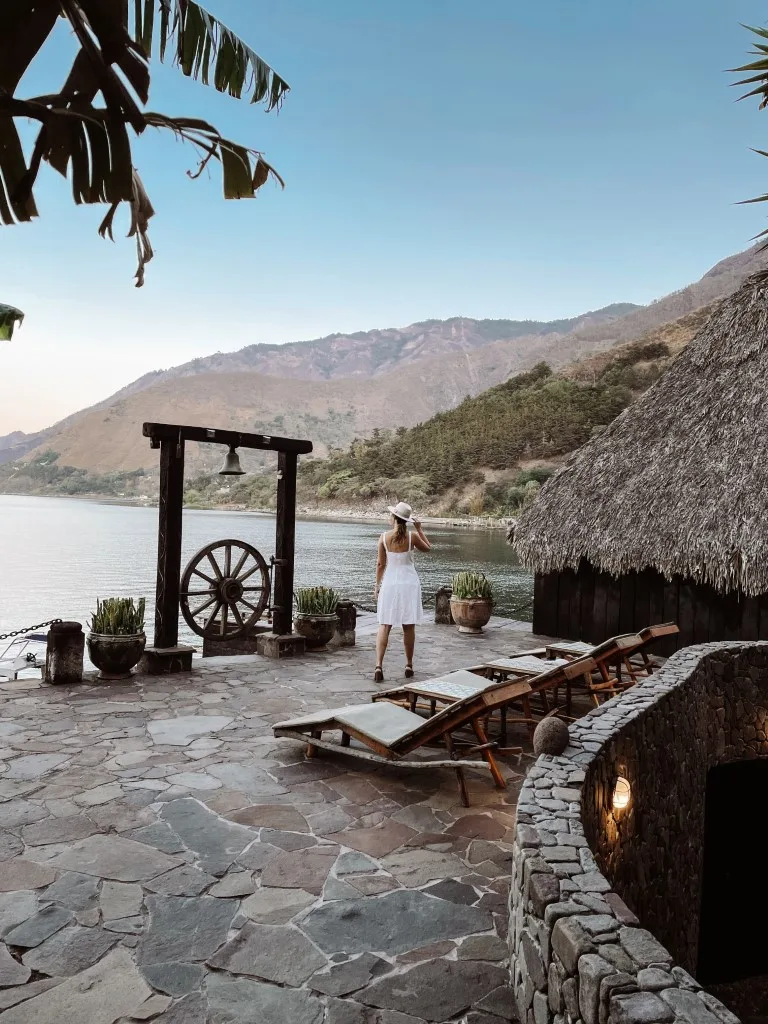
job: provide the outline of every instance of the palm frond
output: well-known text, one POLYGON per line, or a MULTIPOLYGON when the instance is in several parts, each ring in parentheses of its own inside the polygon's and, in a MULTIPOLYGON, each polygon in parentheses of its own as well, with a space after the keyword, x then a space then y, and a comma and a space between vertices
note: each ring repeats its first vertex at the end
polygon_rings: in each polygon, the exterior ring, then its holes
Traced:
POLYGON ((0 340, 11 340, 15 326, 18 324, 20 326, 24 318, 23 312, 16 308, 9 305, 0 304, 0 340))
POLYGON ((252 49, 220 21, 193 0, 134 0, 132 26, 133 38, 142 48, 148 60, 156 51, 162 61, 170 52, 172 63, 179 67, 184 75, 212 86, 218 91, 240 99, 245 92, 253 103, 265 103, 267 111, 277 108, 289 89, 288 84, 252 49), (156 7, 159 19, 155 17, 156 7))

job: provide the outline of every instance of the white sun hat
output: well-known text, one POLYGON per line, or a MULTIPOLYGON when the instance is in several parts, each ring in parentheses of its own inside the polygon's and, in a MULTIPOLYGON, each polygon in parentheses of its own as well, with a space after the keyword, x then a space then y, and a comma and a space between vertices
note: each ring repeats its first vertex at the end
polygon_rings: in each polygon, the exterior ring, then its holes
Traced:
POLYGON ((388 506, 388 510, 391 514, 408 523, 413 523, 412 515, 413 513, 412 507, 407 503, 402 501, 393 506, 388 506))

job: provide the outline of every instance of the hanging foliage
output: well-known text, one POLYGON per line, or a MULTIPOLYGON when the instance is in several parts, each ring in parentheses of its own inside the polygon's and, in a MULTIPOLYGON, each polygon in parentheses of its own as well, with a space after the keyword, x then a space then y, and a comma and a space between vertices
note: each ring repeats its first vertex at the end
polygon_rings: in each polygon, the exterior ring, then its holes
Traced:
POLYGON ((0 340, 11 340, 16 324, 21 324, 24 318, 23 312, 16 308, 8 305, 0 304, 0 340))
POLYGON ((37 217, 34 193, 40 166, 45 162, 71 181, 74 203, 107 204, 109 209, 98 231, 111 239, 114 213, 123 201, 132 209, 129 236, 135 238, 137 249, 136 286, 143 285, 145 264, 153 257, 147 226, 154 211, 133 162, 132 141, 149 127, 172 133, 198 150, 199 163, 190 175, 195 178, 213 161, 221 165, 224 198, 251 198, 271 177, 282 186, 282 179, 258 150, 225 139, 211 123, 191 117, 171 117, 147 110, 152 57, 176 65, 183 74, 236 98, 246 97, 270 110, 278 108, 289 85, 242 40, 193 0, 5 0, 0 6, 0 223, 10 225, 37 217), (22 98, 16 94, 19 83, 34 60, 45 61, 45 47, 60 17, 68 20, 79 49, 59 93, 22 98), (15 121, 24 118, 40 124, 29 156, 24 152, 15 121))

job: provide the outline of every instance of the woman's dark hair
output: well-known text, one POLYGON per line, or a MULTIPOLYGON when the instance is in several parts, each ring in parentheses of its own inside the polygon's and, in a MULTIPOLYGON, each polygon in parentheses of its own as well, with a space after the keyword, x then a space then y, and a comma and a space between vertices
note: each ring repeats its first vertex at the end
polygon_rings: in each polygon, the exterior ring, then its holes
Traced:
POLYGON ((405 540, 407 535, 407 524, 405 520, 397 516, 393 516, 395 523, 395 542, 401 542, 405 540))

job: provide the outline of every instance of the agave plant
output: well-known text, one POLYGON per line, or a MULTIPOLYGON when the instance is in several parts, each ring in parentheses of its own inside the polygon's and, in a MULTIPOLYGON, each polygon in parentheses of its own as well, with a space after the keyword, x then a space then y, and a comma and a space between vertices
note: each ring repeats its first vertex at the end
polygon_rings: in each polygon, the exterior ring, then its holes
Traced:
POLYGON ((194 117, 173 117, 147 110, 151 59, 173 62, 183 74, 237 98, 247 95, 252 103, 263 103, 268 111, 279 107, 289 85, 246 44, 194 0, 4 0, 0 5, 0 223, 8 225, 37 217, 34 188, 43 161, 71 180, 74 203, 109 205, 98 232, 111 238, 114 214, 122 201, 132 209, 129 236, 136 239, 138 262, 135 285, 143 285, 144 266, 153 256, 147 225, 154 211, 133 162, 132 139, 150 127, 169 132, 196 147, 200 161, 192 177, 196 178, 213 159, 221 164, 225 199, 251 197, 272 177, 282 185, 282 179, 257 150, 225 139, 213 125, 194 117), (78 49, 68 76, 58 92, 23 98, 16 94, 19 84, 34 61, 46 65, 46 46, 60 17, 68 21, 78 49), (29 157, 25 156, 15 119, 27 119, 40 124, 29 157))
POLYGON ((339 601, 339 596, 333 589, 322 586, 307 588, 302 588, 296 591, 296 606, 298 614, 330 615, 336 613, 336 608, 339 601))
POLYGON ((91 619, 89 626, 91 632, 102 635, 117 636, 133 636, 144 632, 145 606, 145 599, 141 597, 136 604, 132 598, 109 598, 103 600, 97 599, 97 608, 91 619))
POLYGON ((8 305, 0 304, 0 340, 11 340, 16 323, 20 325, 24 318, 24 314, 16 308, 8 305))
POLYGON ((479 599, 493 600, 492 584, 482 572, 467 571, 456 574, 451 583, 453 596, 459 599, 479 599))

